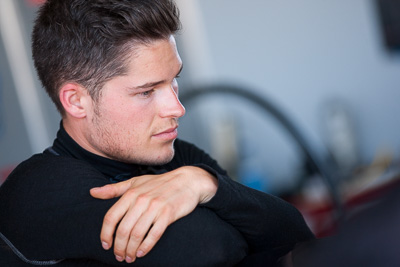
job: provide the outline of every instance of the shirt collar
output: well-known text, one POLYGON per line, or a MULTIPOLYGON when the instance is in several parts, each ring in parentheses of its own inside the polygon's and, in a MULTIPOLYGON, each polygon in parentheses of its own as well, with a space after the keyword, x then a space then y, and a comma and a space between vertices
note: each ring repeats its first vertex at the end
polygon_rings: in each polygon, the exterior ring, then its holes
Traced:
POLYGON ((103 157, 90 152, 84 149, 77 143, 73 139, 65 130, 61 120, 59 131, 57 132, 57 136, 53 143, 52 149, 60 155, 63 156, 67 156, 82 160, 90 164, 112 180, 110 181, 117 182, 122 181, 130 178, 134 176, 145 174, 153 174, 158 172, 157 169, 160 169, 160 166, 154 167, 135 164, 131 164, 118 161, 103 157))

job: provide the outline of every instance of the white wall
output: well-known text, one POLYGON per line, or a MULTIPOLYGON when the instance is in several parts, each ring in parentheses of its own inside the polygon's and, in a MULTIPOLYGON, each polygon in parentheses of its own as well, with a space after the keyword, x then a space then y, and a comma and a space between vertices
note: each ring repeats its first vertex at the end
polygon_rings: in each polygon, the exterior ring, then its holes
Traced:
MULTIPOLYGON (((400 54, 391 54, 386 51, 382 40, 378 15, 374 0, 331 0, 327 1, 313 0, 282 1, 262 0, 191 0, 199 6, 211 63, 211 68, 215 73, 206 79, 201 79, 202 82, 219 81, 248 86, 275 101, 287 111, 304 130, 315 146, 321 149, 324 139, 321 127, 321 111, 331 99, 341 99, 349 108, 355 121, 356 132, 363 161, 368 163, 382 149, 386 149, 398 156, 400 151, 400 124, 397 116, 400 112, 400 89, 400 54)), ((184 57, 190 60, 190 54, 202 53, 197 48, 183 47, 184 57)), ((184 68, 198 68, 200 74, 200 65, 187 61, 184 68)), ((192 70, 190 79, 197 81, 195 71, 192 70)), ((190 30, 184 26, 182 40, 190 30)))
POLYGON ((52 144, 53 139, 58 128, 60 117, 57 111, 38 81, 31 58, 30 43, 30 38, 37 7, 24 0, 0 0, 0 11, 2 15, 0 21, 0 115, 0 180, 4 169, 8 170, 34 153, 39 153, 52 144))

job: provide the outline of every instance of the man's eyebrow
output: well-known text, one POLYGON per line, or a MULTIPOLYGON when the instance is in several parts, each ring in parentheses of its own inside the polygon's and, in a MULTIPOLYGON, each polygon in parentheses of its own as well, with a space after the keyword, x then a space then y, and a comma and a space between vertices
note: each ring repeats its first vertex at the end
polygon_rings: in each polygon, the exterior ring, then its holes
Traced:
POLYGON ((153 82, 147 83, 142 85, 136 86, 129 88, 130 89, 137 90, 147 88, 154 87, 165 82, 165 80, 161 80, 163 81, 153 82))
MULTIPOLYGON (((145 88, 154 87, 158 85, 167 82, 164 80, 162 80, 160 81, 147 83, 142 85, 137 86, 130 88, 136 90, 145 88)), ((183 68, 183 64, 182 64, 178 72, 175 77, 179 76, 179 75, 181 72, 183 68)))

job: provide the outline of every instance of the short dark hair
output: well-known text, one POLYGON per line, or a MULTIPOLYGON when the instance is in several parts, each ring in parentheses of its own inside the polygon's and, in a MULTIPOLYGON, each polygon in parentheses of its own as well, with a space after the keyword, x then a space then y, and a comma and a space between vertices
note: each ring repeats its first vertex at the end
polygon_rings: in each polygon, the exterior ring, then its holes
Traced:
POLYGON ((47 0, 39 10, 34 26, 32 36, 32 49, 34 64, 42 84, 59 111, 63 116, 65 111, 59 99, 59 90, 66 82, 75 82, 85 87, 94 101, 97 101, 104 83, 114 77, 127 73, 126 59, 130 56, 135 45, 146 44, 158 39, 167 39, 180 29, 179 11, 173 0, 47 0))

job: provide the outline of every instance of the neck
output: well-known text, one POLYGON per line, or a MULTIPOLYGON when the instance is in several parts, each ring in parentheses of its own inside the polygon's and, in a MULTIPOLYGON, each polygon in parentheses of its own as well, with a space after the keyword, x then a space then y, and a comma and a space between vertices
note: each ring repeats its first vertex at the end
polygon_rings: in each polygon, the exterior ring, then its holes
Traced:
POLYGON ((65 130, 68 134, 79 146, 88 151, 92 153, 100 156, 104 157, 106 156, 99 153, 91 146, 85 133, 91 132, 87 130, 87 124, 85 123, 85 119, 81 119, 71 118, 67 116, 67 117, 63 119, 62 123, 65 130))

